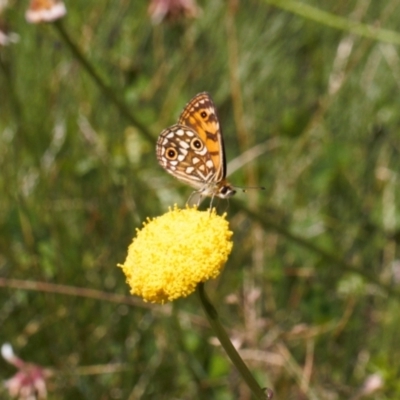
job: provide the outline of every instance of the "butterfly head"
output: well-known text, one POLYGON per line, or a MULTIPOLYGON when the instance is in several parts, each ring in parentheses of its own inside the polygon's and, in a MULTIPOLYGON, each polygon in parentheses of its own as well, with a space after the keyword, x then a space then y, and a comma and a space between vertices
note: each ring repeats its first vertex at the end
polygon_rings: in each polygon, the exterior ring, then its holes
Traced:
POLYGON ((231 197, 237 192, 226 180, 219 182, 208 182, 196 192, 203 197, 209 196, 210 197, 218 197, 224 199, 231 197))
POLYGON ((225 199, 226 198, 233 197, 231 196, 235 195, 236 191, 230 184, 226 183, 222 185, 218 188, 218 192, 216 195, 221 198, 225 199))

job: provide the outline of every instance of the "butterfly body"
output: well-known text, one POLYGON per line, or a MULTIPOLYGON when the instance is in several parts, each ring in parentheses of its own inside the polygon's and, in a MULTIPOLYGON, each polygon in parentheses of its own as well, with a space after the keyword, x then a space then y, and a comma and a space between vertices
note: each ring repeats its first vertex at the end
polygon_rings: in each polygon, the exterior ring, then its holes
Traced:
POLYGON ((227 198, 233 196, 236 192, 226 179, 226 167, 224 143, 215 107, 208 93, 204 92, 195 96, 185 107, 179 118, 178 123, 162 131, 158 139, 156 149, 158 162, 166 171, 178 179, 194 187, 201 196, 205 196, 227 198))

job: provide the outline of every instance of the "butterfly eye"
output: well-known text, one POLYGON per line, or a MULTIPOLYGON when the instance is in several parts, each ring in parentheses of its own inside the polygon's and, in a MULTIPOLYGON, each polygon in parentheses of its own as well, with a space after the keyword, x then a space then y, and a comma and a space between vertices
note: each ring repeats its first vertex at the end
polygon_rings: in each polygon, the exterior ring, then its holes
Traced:
POLYGON ((178 157, 178 153, 177 150, 171 147, 166 150, 165 154, 168 159, 168 160, 172 161, 176 159, 178 157))
POLYGON ((202 112, 200 113, 202 114, 200 114, 203 119, 205 119, 207 117, 207 113, 204 111, 202 112))
POLYGON ((203 144, 199 139, 195 138, 191 141, 190 145, 192 149, 198 151, 203 149, 203 144))

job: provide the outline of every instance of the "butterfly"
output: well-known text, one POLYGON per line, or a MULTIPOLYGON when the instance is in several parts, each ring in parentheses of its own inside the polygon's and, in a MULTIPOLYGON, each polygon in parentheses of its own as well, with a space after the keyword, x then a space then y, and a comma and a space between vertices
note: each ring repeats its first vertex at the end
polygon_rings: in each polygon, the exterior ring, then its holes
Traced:
POLYGON ((226 179, 226 164, 224 142, 215 106, 208 92, 202 92, 193 97, 184 108, 176 124, 162 131, 157 141, 156 152, 159 164, 169 173, 181 181, 186 183, 195 188, 200 197, 208 196, 212 197, 229 198, 237 192, 226 179))

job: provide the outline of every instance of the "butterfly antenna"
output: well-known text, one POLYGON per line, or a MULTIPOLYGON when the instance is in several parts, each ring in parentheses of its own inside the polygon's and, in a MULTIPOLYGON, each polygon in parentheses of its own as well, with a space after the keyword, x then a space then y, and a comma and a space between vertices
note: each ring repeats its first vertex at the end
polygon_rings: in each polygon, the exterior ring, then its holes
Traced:
POLYGON ((238 189, 245 193, 246 192, 249 190, 254 190, 252 189, 259 190, 266 190, 266 188, 262 186, 246 187, 232 186, 236 189, 238 189))

